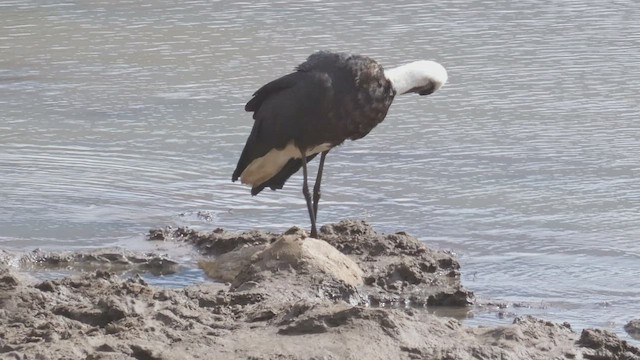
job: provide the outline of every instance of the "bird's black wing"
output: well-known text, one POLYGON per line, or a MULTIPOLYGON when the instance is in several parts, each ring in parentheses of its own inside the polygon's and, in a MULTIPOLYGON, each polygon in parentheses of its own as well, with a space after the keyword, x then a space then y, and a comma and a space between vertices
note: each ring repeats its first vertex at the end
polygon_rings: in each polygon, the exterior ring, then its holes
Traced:
POLYGON ((254 112, 254 120, 258 110, 264 101, 271 95, 292 87, 300 80, 298 72, 292 73, 270 82, 262 87, 254 93, 252 98, 245 106, 245 111, 250 112, 254 112))
MULTIPOLYGON (((326 117, 327 103, 331 97, 331 80, 324 73, 303 71, 297 71, 273 81, 260 88, 246 105, 245 110, 254 112, 253 116, 255 120, 252 130, 231 180, 236 181, 251 162, 265 155, 272 149, 282 149, 293 140, 297 147, 305 147, 317 145, 327 142, 322 136, 322 131, 316 131, 326 117), (309 133, 321 135, 317 138, 318 144, 306 143, 309 133), (306 142, 301 144, 301 139, 306 142)), ((252 184, 252 194, 255 195, 266 187, 277 189, 281 188, 289 177, 301 168, 301 159, 291 159, 277 174, 261 184, 252 184)), ((315 156, 308 156, 309 161, 315 156)))

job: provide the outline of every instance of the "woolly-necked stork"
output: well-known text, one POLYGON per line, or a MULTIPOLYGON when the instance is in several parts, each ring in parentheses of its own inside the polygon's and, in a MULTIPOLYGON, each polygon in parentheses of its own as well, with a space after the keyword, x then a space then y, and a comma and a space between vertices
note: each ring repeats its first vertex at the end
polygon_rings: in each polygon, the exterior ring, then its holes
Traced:
POLYGON ((421 95, 430 95, 444 85, 448 78, 447 72, 443 66, 433 61, 417 61, 388 70, 370 58, 364 56, 327 52, 318 52, 313 54, 293 72, 268 83, 255 92, 252 98, 245 106, 246 112, 253 112, 254 124, 232 178, 252 187, 251 194, 256 195, 266 187, 276 190, 282 188, 287 179, 303 167, 303 191, 311 223, 311 237, 317 237, 316 221, 323 167, 327 153, 347 139, 356 140, 365 136, 378 124, 383 121, 396 94, 417 93, 421 95), (321 156, 312 198, 308 186, 307 163, 317 155, 321 156))

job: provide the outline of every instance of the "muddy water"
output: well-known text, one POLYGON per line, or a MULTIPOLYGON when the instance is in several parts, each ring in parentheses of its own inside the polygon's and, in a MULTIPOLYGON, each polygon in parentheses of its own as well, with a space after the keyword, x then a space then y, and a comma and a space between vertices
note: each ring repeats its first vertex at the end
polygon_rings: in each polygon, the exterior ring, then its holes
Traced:
MULTIPOLYGON (((367 54, 390 66, 421 58, 440 60, 450 71, 450 83, 433 97, 397 97, 385 122, 362 141, 346 144, 329 155, 319 221, 324 224, 346 218, 365 218, 383 232, 407 231, 436 247, 454 249, 461 257, 465 284, 483 299, 522 303, 528 307, 509 310, 572 323, 574 327, 599 326, 621 332, 623 323, 640 314, 640 96, 640 7, 634 2, 564 1, 477 2, 443 1, 432 4, 417 1, 283 2, 175 2, 101 1, 63 2, 12 0, 0 3, 0 246, 5 249, 67 249, 119 245, 134 249, 147 247, 143 235, 148 228, 175 223, 208 228, 283 230, 294 224, 308 226, 298 175, 282 190, 251 197, 247 189, 229 180, 252 122, 242 106, 259 85, 288 71, 316 49, 330 49, 367 54)), ((470 322, 510 322, 482 313, 470 322)))

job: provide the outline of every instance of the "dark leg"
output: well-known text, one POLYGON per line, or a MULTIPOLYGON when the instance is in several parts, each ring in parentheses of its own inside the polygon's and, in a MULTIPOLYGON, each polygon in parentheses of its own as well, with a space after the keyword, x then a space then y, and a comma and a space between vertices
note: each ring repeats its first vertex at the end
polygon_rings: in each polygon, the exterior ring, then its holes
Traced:
POLYGON ((321 194, 320 191, 321 182, 323 171, 323 167, 324 163, 328 150, 321 153, 320 163, 319 164, 318 171, 314 187, 313 198, 313 206, 314 214, 317 220, 318 209, 318 205, 321 194))
POLYGON ((307 178, 308 180, 308 175, 306 157, 304 153, 302 155, 303 179, 303 194, 305 198, 311 222, 311 232, 310 236, 317 239, 317 231, 315 221, 314 209, 313 208, 311 196, 309 192, 308 183, 307 178))

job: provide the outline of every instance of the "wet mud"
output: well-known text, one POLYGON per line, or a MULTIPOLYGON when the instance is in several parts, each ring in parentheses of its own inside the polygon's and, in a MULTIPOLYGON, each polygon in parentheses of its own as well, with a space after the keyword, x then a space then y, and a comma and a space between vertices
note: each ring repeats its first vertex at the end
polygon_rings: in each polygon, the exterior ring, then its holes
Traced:
POLYGON ((454 319, 434 316, 421 308, 443 305, 465 307, 473 302, 473 294, 460 284, 460 265, 453 254, 431 249, 407 233, 379 234, 362 221, 345 221, 322 227, 318 239, 307 238, 303 230, 293 228, 283 234, 257 232, 235 233, 219 229, 205 234, 184 228, 151 230, 149 241, 175 241, 191 244, 202 253, 201 268, 213 278, 219 280, 179 289, 168 289, 150 286, 139 276, 121 276, 122 272, 172 271, 178 264, 170 259, 152 254, 138 255, 108 251, 99 253, 52 254, 17 258, 5 253, 0 254, 0 359, 21 359, 640 359, 640 351, 606 330, 588 329, 577 335, 568 324, 556 324, 529 317, 519 317, 509 326, 471 328, 454 319), (56 266, 89 266, 85 273, 56 280, 37 281, 20 271, 21 267, 50 263, 56 266))

